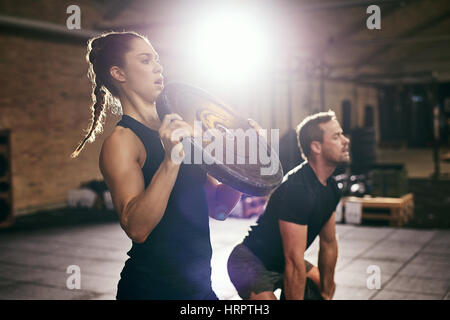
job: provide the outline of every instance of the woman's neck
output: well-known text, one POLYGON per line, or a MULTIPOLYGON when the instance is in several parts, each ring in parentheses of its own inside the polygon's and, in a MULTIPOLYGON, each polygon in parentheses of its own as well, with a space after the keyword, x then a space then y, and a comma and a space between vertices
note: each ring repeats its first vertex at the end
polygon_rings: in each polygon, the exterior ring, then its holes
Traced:
POLYGON ((124 116, 125 114, 135 119, 150 128, 154 130, 158 130, 161 124, 161 122, 159 118, 156 110, 156 106, 155 102, 151 103, 146 102, 136 95, 137 96, 132 97, 128 95, 121 95, 120 99, 124 116))

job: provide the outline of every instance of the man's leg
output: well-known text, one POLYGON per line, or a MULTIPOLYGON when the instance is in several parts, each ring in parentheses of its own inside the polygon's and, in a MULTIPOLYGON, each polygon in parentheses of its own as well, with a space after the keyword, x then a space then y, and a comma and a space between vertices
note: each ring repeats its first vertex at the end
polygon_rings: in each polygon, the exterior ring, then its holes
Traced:
MULTIPOLYGON (((251 292, 249 300, 277 300, 276 296, 275 296, 274 292, 270 291, 266 291, 257 294, 253 292, 251 292)), ((312 268, 306 273, 307 277, 311 279, 319 289, 320 287, 320 275, 318 267, 314 266, 312 266, 312 268)))
MULTIPOLYGON (((318 288, 320 288, 320 273, 318 267, 315 266, 310 263, 306 260, 305 261, 305 266, 307 271, 306 276, 311 279, 318 288)), ((249 300, 277 300, 277 299, 273 291, 267 291, 261 292, 257 294, 256 293, 252 291, 250 295, 249 300)))
POLYGON ((276 300, 276 297, 273 292, 278 288, 277 283, 282 283, 282 274, 275 272, 268 271, 257 257, 244 245, 240 244, 234 248, 228 260, 228 271, 231 281, 235 287, 240 297, 244 300, 276 300))
POLYGON ((320 289, 320 273, 318 267, 314 266, 306 274, 308 278, 310 278, 320 289))
POLYGON ((267 291, 263 292, 256 294, 253 292, 251 292, 249 299, 250 300, 277 300, 276 296, 275 296, 274 292, 270 291, 267 291))
MULTIPOLYGON (((306 274, 307 280, 305 286, 305 299, 310 300, 312 297, 315 301, 315 299, 320 298, 315 296, 319 293, 320 283, 320 273, 318 267, 315 266, 306 260, 305 259, 305 264, 306 274), (311 287, 311 285, 313 286, 317 286, 317 291, 316 289, 311 287), (312 283, 308 283, 311 282, 312 280, 312 283)), ((282 291, 280 299, 285 300, 284 292, 282 291)))

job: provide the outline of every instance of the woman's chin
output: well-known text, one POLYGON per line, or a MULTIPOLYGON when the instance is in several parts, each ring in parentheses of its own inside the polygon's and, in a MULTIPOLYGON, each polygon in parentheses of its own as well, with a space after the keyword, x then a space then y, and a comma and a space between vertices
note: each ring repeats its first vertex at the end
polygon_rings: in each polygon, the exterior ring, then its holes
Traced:
POLYGON ((145 102, 149 103, 150 104, 155 104, 155 103, 157 99, 161 93, 162 92, 154 92, 153 94, 148 96, 144 97, 145 102))

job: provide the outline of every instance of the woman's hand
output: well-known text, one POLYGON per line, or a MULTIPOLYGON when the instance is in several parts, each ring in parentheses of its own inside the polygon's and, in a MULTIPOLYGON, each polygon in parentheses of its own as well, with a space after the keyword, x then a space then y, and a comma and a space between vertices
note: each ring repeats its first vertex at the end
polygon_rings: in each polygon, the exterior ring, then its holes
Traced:
POLYGON ((185 156, 181 142, 183 138, 188 137, 193 135, 193 130, 191 126, 182 119, 180 115, 173 113, 172 114, 168 114, 164 117, 161 125, 158 131, 165 151, 166 155, 165 159, 169 160, 175 164, 179 165, 181 163, 185 156))
POLYGON ((248 122, 251 127, 256 130, 256 132, 260 135, 261 135, 263 130, 261 126, 254 120, 250 118, 246 120, 248 121, 248 122))

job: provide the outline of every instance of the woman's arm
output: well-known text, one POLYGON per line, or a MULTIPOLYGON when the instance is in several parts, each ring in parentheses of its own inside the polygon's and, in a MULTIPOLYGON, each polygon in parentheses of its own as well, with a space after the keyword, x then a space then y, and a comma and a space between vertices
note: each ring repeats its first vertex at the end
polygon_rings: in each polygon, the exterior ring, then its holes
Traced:
POLYGON ((178 175, 179 167, 170 157, 172 150, 180 141, 171 141, 171 132, 186 125, 184 122, 171 119, 168 115, 164 119, 159 132, 166 152, 166 156, 151 180, 149 185, 145 190, 144 178, 138 160, 138 149, 136 145, 136 137, 124 131, 117 131, 107 138, 103 144, 100 156, 100 169, 111 194, 114 206, 119 215, 121 226, 130 238, 137 243, 144 242, 163 216, 172 190, 178 175))

